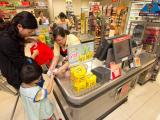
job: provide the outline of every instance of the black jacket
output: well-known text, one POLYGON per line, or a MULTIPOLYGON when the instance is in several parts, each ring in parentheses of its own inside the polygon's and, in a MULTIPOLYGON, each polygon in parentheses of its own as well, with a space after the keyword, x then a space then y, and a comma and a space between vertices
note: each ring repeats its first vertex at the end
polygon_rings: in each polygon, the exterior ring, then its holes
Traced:
POLYGON ((7 80, 9 84, 10 84, 17 89, 19 89, 21 82, 19 75, 21 69, 23 64, 25 63, 26 59, 24 52, 24 43, 23 39, 17 36, 14 36, 10 34, 6 31, 1 31, 0 34, 0 69, 3 76, 6 77, 7 80))

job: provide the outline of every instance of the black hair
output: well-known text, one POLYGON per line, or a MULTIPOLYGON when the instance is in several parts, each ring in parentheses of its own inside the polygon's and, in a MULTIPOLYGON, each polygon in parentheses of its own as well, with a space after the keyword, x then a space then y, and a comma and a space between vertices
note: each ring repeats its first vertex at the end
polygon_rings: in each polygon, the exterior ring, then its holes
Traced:
POLYGON ((21 24, 23 28, 30 29, 34 29, 38 28, 37 22, 35 17, 34 17, 32 13, 25 11, 23 11, 19 13, 12 19, 11 24, 12 25, 18 26, 16 25, 21 24))
POLYGON ((2 23, 0 23, 0 31, 2 31, 9 27, 10 23, 9 21, 5 21, 2 23))
POLYGON ((65 28, 59 27, 55 27, 57 28, 53 29, 53 38, 55 41, 58 35, 59 35, 64 38, 65 36, 70 34, 70 32, 69 31, 64 29, 65 28))
POLYGON ((65 19, 63 18, 67 19, 67 16, 62 12, 59 13, 59 18, 61 19, 65 19))
POLYGON ((34 29, 38 28, 37 22, 35 17, 34 17, 32 13, 25 11, 23 11, 15 15, 11 21, 7 23, 9 24, 4 26, 7 26, 3 29, 7 29, 7 30, 11 35, 14 34, 18 34, 18 30, 17 25, 20 24, 21 24, 23 28, 30 29, 34 29))
POLYGON ((40 78, 40 77, 42 74, 42 70, 41 66, 36 63, 33 59, 30 59, 28 62, 23 65, 20 73, 20 78, 22 81, 23 82, 27 84, 31 83, 39 78, 40 78))
POLYGON ((93 12, 89 12, 89 16, 93 16, 94 15, 93 12))
POLYGON ((1 31, 6 27, 4 23, 5 23, 5 22, 1 16, 0 18, 0 31, 1 31))
POLYGON ((55 28, 57 28, 58 25, 56 23, 52 23, 54 24, 50 27, 52 32, 53 32, 55 28))
POLYGON ((0 31, 6 31, 14 41, 16 41, 20 44, 22 52, 23 50, 24 52, 24 38, 21 37, 19 33, 19 31, 17 27, 18 24, 22 25, 23 28, 28 29, 36 29, 38 27, 36 19, 32 13, 25 11, 23 11, 15 15, 11 21, 9 22, 5 22, 4 24, 0 25, 0 31))
POLYGON ((136 38, 141 38, 143 34, 144 29, 144 25, 139 25, 139 24, 135 26, 133 30, 133 37, 136 38))
POLYGON ((4 23, 4 21, 2 17, 0 17, 0 24, 4 23))
POLYGON ((42 12, 43 14, 43 11, 39 11, 38 14, 39 16, 42 12))

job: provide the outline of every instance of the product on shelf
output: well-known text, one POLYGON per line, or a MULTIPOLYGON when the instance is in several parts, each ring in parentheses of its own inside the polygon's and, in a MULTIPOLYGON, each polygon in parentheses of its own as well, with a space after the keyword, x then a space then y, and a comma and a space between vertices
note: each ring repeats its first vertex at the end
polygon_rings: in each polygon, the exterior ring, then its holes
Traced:
POLYGON ((140 11, 144 6, 146 3, 150 3, 152 1, 150 0, 146 1, 135 1, 130 3, 129 8, 130 10, 129 11, 127 24, 126 29, 126 33, 130 32, 129 31, 130 23, 133 21, 143 21, 144 20, 142 16, 139 16, 140 11))

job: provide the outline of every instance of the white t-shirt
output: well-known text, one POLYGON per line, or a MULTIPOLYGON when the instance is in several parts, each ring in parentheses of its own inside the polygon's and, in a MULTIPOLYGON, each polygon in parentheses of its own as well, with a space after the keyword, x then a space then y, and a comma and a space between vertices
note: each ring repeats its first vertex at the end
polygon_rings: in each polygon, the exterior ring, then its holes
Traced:
POLYGON ((39 90, 45 90, 41 88, 42 87, 37 86, 29 88, 23 88, 21 85, 20 89, 20 93, 22 101, 24 105, 24 107, 28 117, 28 120, 41 120, 50 118, 53 114, 53 105, 47 98, 47 93, 45 93, 44 98, 38 102, 34 102, 35 97, 37 94, 39 90))
MULTIPOLYGON (((64 47, 61 48, 64 50, 65 50, 70 46, 76 45, 80 44, 80 40, 74 35, 73 34, 69 34, 68 36, 67 34, 67 38, 66 43, 64 47)), ((54 56, 60 56, 60 47, 55 41, 54 46, 54 56)))

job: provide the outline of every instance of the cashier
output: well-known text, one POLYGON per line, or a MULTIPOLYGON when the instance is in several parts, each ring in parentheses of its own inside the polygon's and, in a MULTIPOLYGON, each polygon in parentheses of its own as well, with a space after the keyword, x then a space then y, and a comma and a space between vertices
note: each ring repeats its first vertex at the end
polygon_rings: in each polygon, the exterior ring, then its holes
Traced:
POLYGON ((65 69, 68 64, 67 53, 67 48, 70 46, 80 44, 80 40, 74 35, 73 34, 69 34, 69 32, 65 30, 61 27, 56 27, 53 31, 53 37, 52 35, 54 42, 55 40, 54 45, 54 59, 52 61, 51 65, 49 69, 49 71, 54 71, 57 65, 58 66, 61 62, 61 66, 63 62, 64 63, 65 60, 65 64, 63 64, 63 66, 59 68, 59 72, 60 71, 62 70, 65 69))
POLYGON ((48 25, 49 23, 48 19, 44 16, 44 15, 42 11, 39 11, 39 17, 37 19, 39 25, 45 25, 43 24, 48 25))
POLYGON ((56 23, 57 25, 64 28, 65 30, 69 30, 67 29, 70 28, 71 24, 69 20, 68 20, 66 15, 62 12, 61 12, 58 17, 60 18, 56 21, 56 23))

